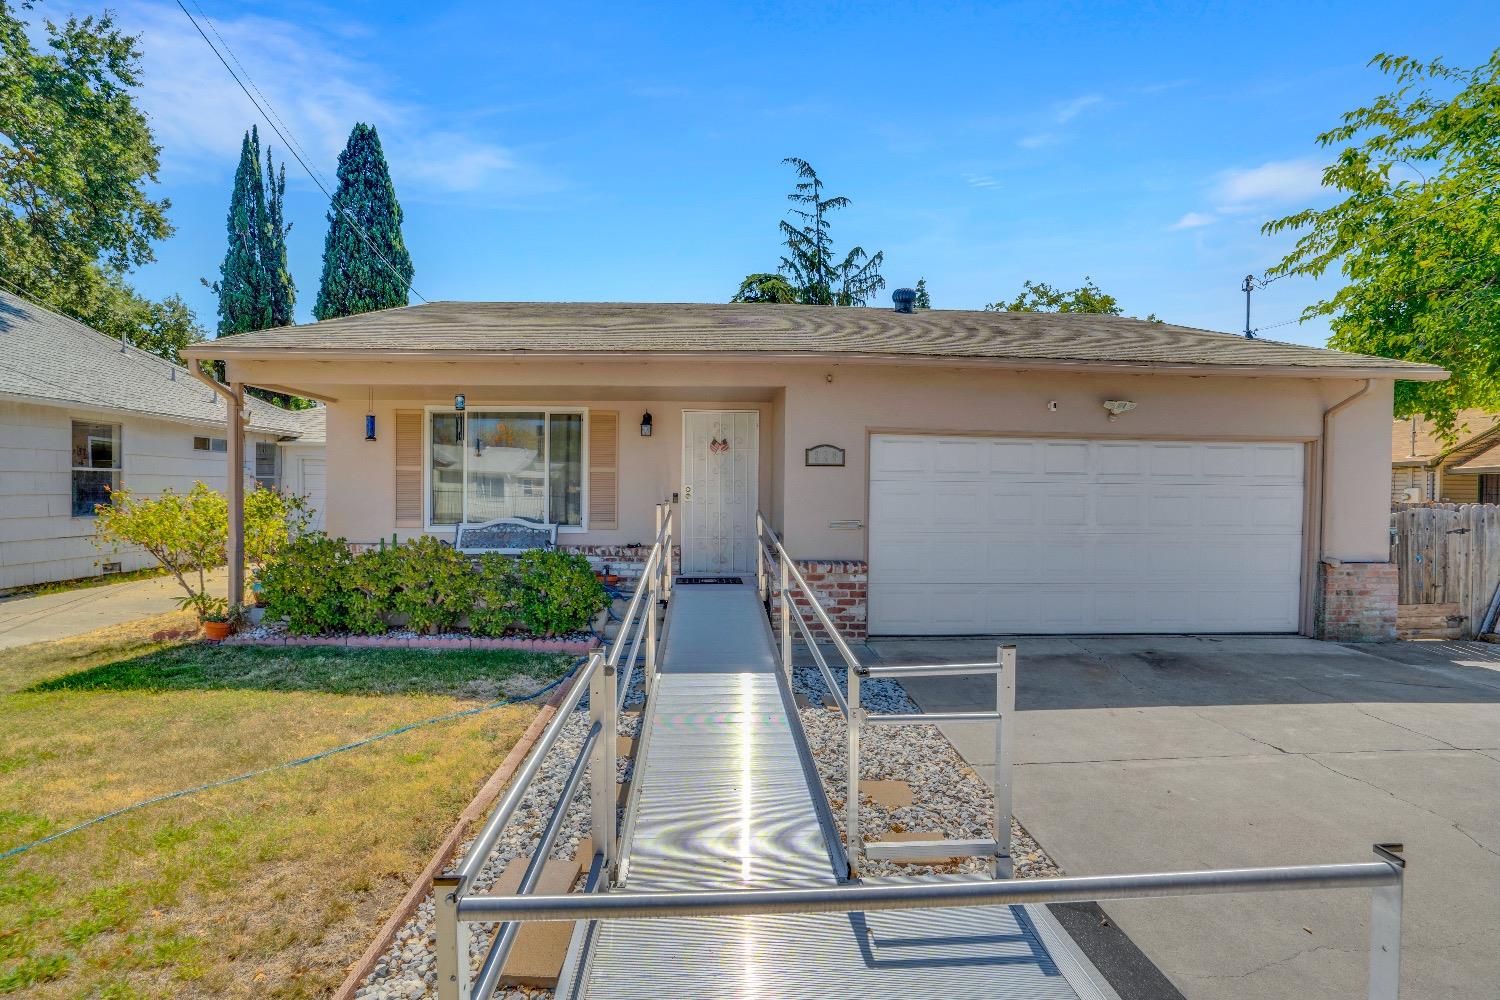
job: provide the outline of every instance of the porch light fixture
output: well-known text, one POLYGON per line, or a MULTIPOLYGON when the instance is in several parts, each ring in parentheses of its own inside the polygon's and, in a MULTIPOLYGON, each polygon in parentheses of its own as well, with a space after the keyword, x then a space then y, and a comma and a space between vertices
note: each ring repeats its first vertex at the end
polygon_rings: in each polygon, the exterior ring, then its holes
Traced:
POLYGON ((464 394, 460 393, 455 395, 454 400, 454 409, 459 412, 463 412, 466 407, 466 398, 464 394))
POLYGON ((651 414, 648 410, 642 417, 640 427, 640 433, 642 437, 651 437, 653 432, 653 419, 651 414))
POLYGON ((365 418, 365 441, 376 441, 376 418, 373 412, 373 387, 371 387, 369 404, 365 418))
POLYGON ((1103 408, 1107 411, 1109 420, 1113 421, 1121 415, 1130 411, 1136 408, 1136 402, 1127 400, 1107 400, 1102 403, 1103 408))

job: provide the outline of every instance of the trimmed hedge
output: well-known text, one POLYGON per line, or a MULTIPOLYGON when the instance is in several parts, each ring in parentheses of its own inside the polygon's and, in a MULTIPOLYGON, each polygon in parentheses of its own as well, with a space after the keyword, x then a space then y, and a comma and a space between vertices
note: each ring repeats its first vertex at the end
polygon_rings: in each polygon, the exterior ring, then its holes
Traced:
POLYGON ((269 619, 285 619, 293 635, 318 635, 339 632, 378 634, 387 632, 394 617, 405 616, 408 629, 426 633, 453 630, 464 617, 474 634, 494 637, 522 630, 543 637, 585 630, 609 600, 583 555, 547 550, 533 550, 512 558, 488 552, 475 562, 434 536, 425 535, 352 554, 345 540, 310 533, 290 543, 261 571, 257 585, 269 619))

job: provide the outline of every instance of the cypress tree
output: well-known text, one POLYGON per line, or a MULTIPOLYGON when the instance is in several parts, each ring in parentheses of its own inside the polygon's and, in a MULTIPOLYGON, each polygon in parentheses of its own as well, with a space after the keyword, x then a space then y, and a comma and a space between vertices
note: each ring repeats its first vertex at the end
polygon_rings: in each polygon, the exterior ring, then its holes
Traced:
POLYGON ((268 304, 271 326, 286 326, 294 323, 295 286, 289 267, 286 237, 291 228, 284 215, 284 196, 286 184, 285 163, 281 165, 279 173, 274 173, 269 147, 266 154, 266 182, 267 223, 264 229, 265 243, 261 258, 261 268, 268 285, 268 304))
POLYGON ((271 326, 270 295, 261 261, 266 235, 267 210, 264 187, 260 173, 260 149, 257 129, 253 128, 245 134, 235 177, 227 221, 228 245, 220 270, 220 280, 210 286, 217 293, 219 318, 217 332, 221 336, 262 329, 271 326))
POLYGON ((319 320, 406 305, 413 267, 401 233, 402 214, 375 127, 357 122, 338 161, 338 183, 328 217, 329 227, 325 243, 321 283, 313 313, 319 320))

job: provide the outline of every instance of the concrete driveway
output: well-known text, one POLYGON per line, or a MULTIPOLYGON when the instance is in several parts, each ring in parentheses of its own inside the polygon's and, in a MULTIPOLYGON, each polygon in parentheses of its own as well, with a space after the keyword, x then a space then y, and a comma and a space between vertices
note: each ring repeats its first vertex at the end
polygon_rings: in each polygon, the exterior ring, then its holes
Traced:
MULTIPOLYGON (((37 642, 51 641, 176 610, 184 591, 173 577, 151 579, 93 587, 51 594, 0 599, 0 650, 37 642)), ((223 597, 227 588, 227 572, 219 568, 208 575, 209 591, 223 597)))
MULTIPOLYGON (((1472 643, 1397 643, 1349 647, 1293 637, 1039 637, 1019 639, 1017 765, 1013 770, 1016 814, 1068 873, 1081 874, 1367 860, 1374 841, 1404 841, 1409 861, 1405 900, 1402 996, 1410 999, 1500 997, 1500 646, 1472 643)), ((1188 998, 1365 997, 1367 986, 1369 893, 1348 890, 1107 903, 1103 909, 1188 998)), ((886 663, 988 659, 996 640, 878 640, 869 645, 886 663)), ((910 692, 927 711, 993 706, 993 688, 964 679, 910 683, 910 692)), ((994 766, 992 737, 970 726, 951 726, 948 736, 986 777, 994 766)))

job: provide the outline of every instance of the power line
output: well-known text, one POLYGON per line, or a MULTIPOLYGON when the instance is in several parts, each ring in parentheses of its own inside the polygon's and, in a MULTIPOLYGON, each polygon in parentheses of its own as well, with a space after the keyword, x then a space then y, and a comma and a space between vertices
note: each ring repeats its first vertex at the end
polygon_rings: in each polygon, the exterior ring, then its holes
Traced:
MULTIPOLYGON (((424 303, 429 302, 382 254, 367 231, 359 224, 345 208, 337 203, 319 176, 308 164, 292 141, 287 138, 278 125, 279 118, 267 111, 204 30, 182 0, 176 0, 179 7, 248 99, 290 151, 294 158, 328 200, 330 204, 364 240, 370 250, 387 270, 412 294, 424 303)), ((233 54, 226 42, 225 50, 233 54)))
MULTIPOLYGON (((1414 288, 1422 281, 1437 276, 1448 275, 1469 264, 1488 259, 1500 261, 1500 257, 1493 253, 1485 252, 1456 262, 1443 269, 1404 283, 1397 288, 1398 293, 1407 291, 1414 288)), ((1255 334, 1305 321, 1305 317, 1299 317, 1264 326, 1256 327, 1252 330, 1247 329, 1246 336, 1253 338, 1255 334)), ((1483 288, 1470 289, 1454 302, 1463 302, 1484 290, 1483 288)), ((1246 282, 1251 281, 1251 276, 1247 276, 1246 282)), ((1249 290, 1246 288, 1248 304, 1249 290)))

